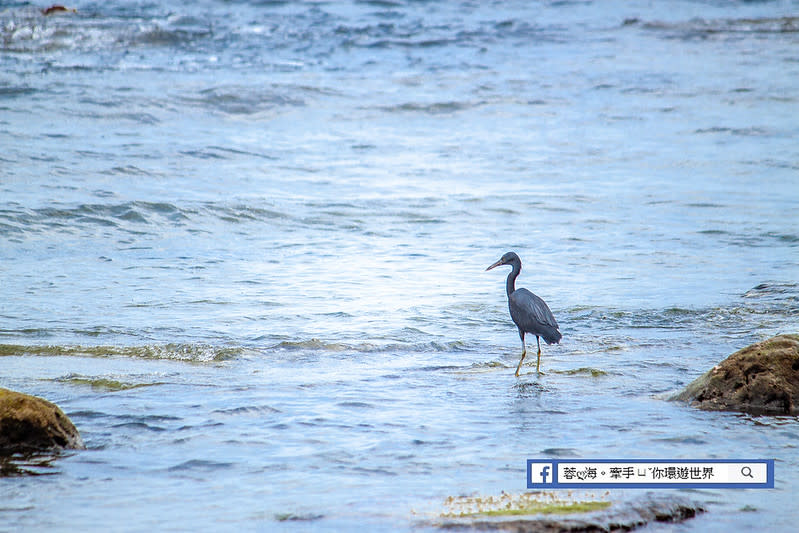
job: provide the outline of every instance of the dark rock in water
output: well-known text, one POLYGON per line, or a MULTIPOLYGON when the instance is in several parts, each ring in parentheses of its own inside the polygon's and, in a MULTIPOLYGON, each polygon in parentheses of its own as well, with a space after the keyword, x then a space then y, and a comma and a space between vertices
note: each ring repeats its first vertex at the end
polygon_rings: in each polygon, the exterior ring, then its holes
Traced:
POLYGON ((41 10, 42 14, 46 16, 51 15, 58 13, 76 13, 78 10, 71 8, 64 7, 66 6, 56 4, 49 7, 41 10))
POLYGON ((440 529, 496 531, 519 533, 562 533, 628 531, 654 523, 676 523, 692 518, 706 510, 699 505, 678 496, 648 494, 639 500, 614 504, 606 510, 588 513, 575 517, 571 515, 537 515, 496 518, 482 517, 455 519, 436 524, 440 529))
POLYGON ((799 415, 799 334, 780 335, 745 348, 736 352, 688 385, 683 391, 669 399, 689 402, 692 406, 707 410, 731 410, 759 414, 784 415, 799 415))
POLYGON ((84 445, 79 433, 68 417, 54 404, 40 398, 0 388, 0 457, 19 453, 24 454, 64 449, 85 449, 84 445))

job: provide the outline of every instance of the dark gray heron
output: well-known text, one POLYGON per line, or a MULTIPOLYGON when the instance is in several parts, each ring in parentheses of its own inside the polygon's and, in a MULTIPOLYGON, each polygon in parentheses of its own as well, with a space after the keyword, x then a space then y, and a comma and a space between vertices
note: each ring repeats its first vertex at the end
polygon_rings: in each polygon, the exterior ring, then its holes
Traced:
POLYGON ((520 369, 526 355, 525 333, 530 333, 536 336, 538 348, 538 358, 535 372, 539 373, 541 352, 539 336, 543 338, 547 344, 559 343, 562 336, 559 331, 559 327, 549 307, 541 298, 524 288, 515 289, 515 281, 522 269, 521 260, 515 252, 507 252, 495 263, 488 267, 487 271, 502 265, 511 265, 512 269, 507 278, 506 287, 511 318, 518 328, 522 344, 522 352, 521 359, 515 373, 518 378, 520 369))

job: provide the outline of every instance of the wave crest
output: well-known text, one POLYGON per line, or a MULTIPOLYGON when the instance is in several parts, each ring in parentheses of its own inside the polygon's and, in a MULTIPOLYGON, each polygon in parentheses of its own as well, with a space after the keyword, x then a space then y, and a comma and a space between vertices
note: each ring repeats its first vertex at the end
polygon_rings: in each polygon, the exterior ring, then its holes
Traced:
POLYGON ((161 359, 204 363, 228 360, 243 354, 246 350, 240 347, 220 347, 207 344, 188 344, 171 343, 167 344, 131 346, 92 346, 70 345, 26 345, 0 344, 0 356, 42 356, 46 357, 63 356, 86 357, 125 357, 147 359, 161 359))

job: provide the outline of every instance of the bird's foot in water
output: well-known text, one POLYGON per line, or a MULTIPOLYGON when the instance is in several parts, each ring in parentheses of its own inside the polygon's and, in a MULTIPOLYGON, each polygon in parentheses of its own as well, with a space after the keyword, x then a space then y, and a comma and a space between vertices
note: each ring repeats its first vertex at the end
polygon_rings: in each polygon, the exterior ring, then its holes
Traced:
MULTIPOLYGON (((545 372, 541 371, 536 371, 535 375, 537 376, 541 376, 545 375, 545 372)), ((516 377, 521 377, 520 370, 517 370, 517 371, 515 374, 516 377)), ((533 373, 531 372, 528 374, 532 375, 533 373)))
POLYGON ((519 363, 515 372, 515 376, 519 378, 521 367, 526 355, 526 351, 523 351, 519 363))

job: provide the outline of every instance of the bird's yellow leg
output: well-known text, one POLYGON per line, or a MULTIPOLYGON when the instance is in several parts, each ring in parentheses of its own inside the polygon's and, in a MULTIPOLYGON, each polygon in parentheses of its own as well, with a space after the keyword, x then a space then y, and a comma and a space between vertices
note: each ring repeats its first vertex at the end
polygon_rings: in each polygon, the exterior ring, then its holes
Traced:
POLYGON ((523 362, 526 355, 526 346, 524 337, 524 333, 520 328, 519 332, 522 346, 522 353, 521 358, 517 367, 515 374, 516 377, 519 377, 519 374, 522 363, 523 362))
POLYGON ((540 370, 540 355, 541 357, 540 341, 538 337, 536 337, 537 341, 538 348, 537 355, 537 359, 536 372, 537 374, 541 374, 540 370))
POLYGON ((526 355, 526 351, 523 351, 522 354, 521 358, 517 367, 515 374, 516 377, 519 377, 519 374, 522 363, 523 362, 526 355))

